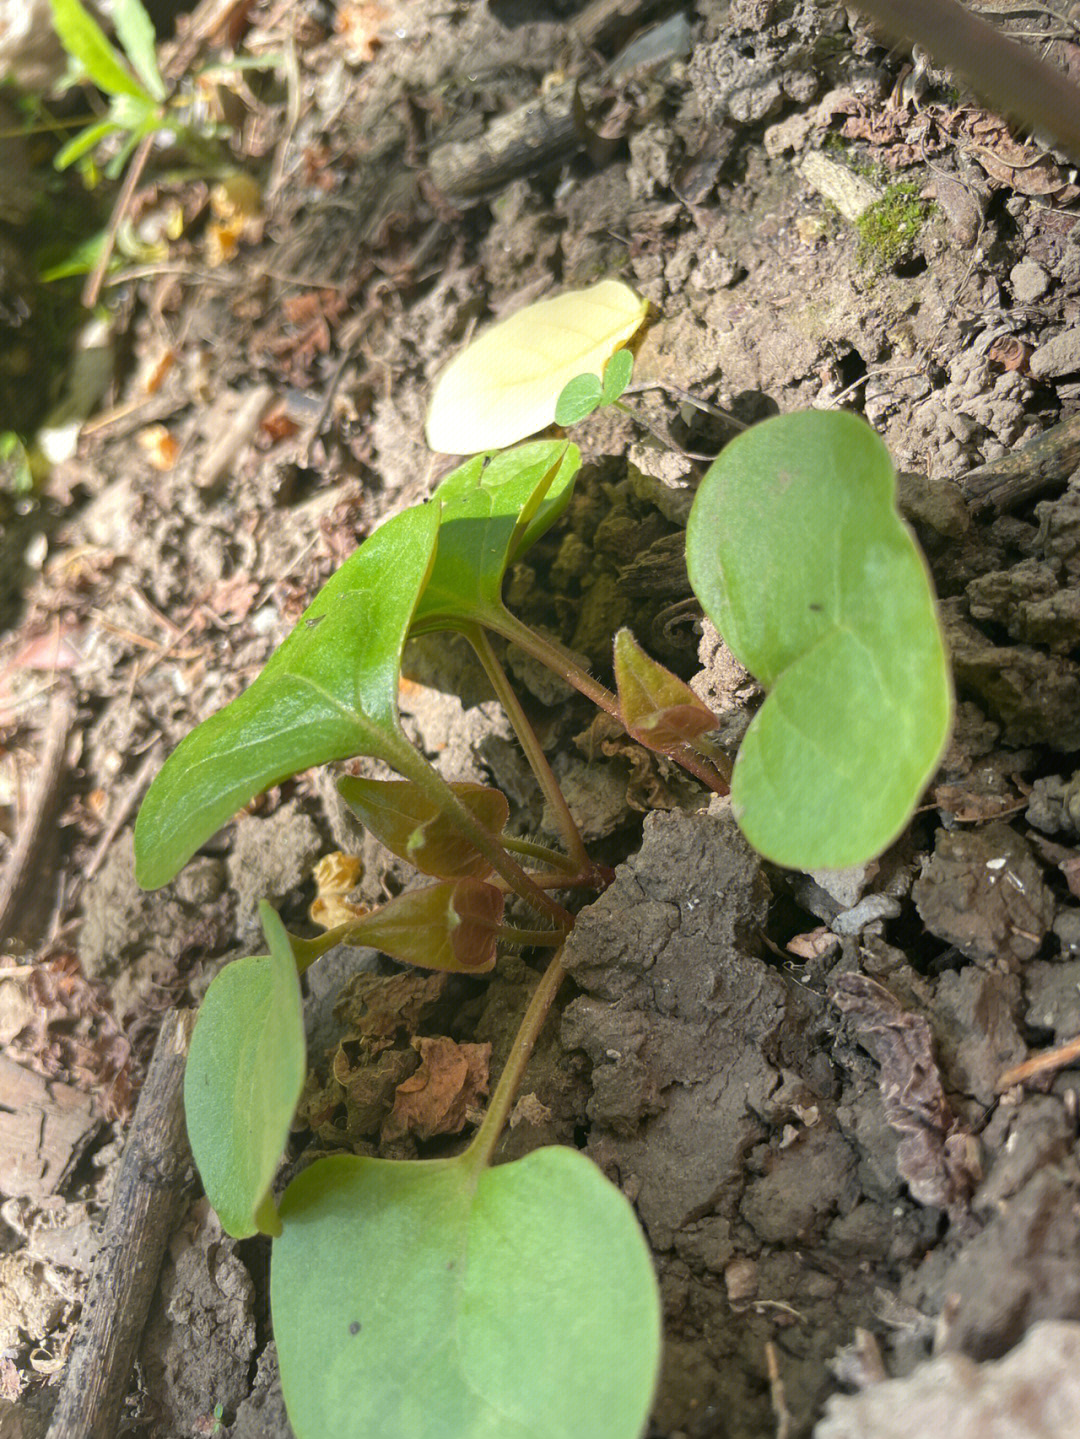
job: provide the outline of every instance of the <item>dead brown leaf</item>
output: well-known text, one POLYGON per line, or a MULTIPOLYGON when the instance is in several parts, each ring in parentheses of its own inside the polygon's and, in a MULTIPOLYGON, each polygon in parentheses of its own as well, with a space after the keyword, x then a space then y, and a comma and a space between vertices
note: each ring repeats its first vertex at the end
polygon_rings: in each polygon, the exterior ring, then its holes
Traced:
POLYGON ((1028 802, 1026 797, 1010 795, 991 794, 971 789, 961 784, 943 784, 936 787, 933 792, 934 806, 962 822, 986 822, 1025 810, 1028 802))
POLYGON ((975 1138, 954 1118, 934 1058, 930 1025, 924 1016, 907 1012, 889 990, 864 974, 851 972, 840 975, 832 996, 839 1009, 853 1018, 859 1037, 875 1056, 880 1066, 879 1085, 888 1124, 903 1136, 897 1148, 897 1169, 918 1203, 957 1212, 965 1209, 979 1176, 975 1138))
POLYGON ((378 976, 367 973, 355 974, 342 991, 334 1008, 335 1018, 349 1028, 363 1041, 375 1049, 388 1047, 399 1032, 414 1036, 423 1018, 429 1015, 443 995, 448 983, 448 975, 441 972, 424 973, 408 971, 393 976, 378 976))
POLYGON ((992 345, 987 352, 988 359, 1002 366, 1004 370, 1026 372, 1032 347, 1015 336, 1003 336, 992 345))
POLYGON ((54 627, 50 632, 30 640, 11 661, 12 668, 43 672, 71 671, 83 663, 84 656, 71 642, 63 630, 54 627))
POLYGON ((56 1078, 94 1096, 106 1119, 125 1119, 130 1115, 133 1099, 132 1044, 106 1005, 98 988, 84 979, 75 956, 63 950, 34 965, 32 974, 23 983, 33 1011, 27 1023, 5 1046, 6 1056, 48 1078, 56 1078))
POLYGON ((823 925, 811 931, 793 936, 785 945, 785 949, 802 963, 819 957, 839 947, 840 941, 838 936, 823 925))
POLYGON ((334 20, 334 30, 343 42, 345 57, 348 63, 355 65, 365 64, 371 61, 381 44, 380 29, 388 18, 388 11, 381 5, 374 3, 357 3, 353 0, 346 0, 338 5, 334 20))
POLYGON ((394 1106, 383 1127, 382 1140, 391 1141, 413 1132, 421 1141, 442 1133, 460 1133, 477 1108, 479 1097, 488 1093, 491 1044, 460 1044, 446 1036, 413 1038, 412 1045, 421 1054, 421 1065, 414 1075, 398 1086, 394 1106))
POLYGON ((620 723, 604 712, 599 712, 586 730, 573 737, 575 745, 591 763, 598 755, 625 760, 631 768, 627 784, 626 801, 630 808, 643 813, 676 808, 679 800, 669 790, 666 781, 673 768, 664 756, 653 753, 631 739, 620 723))

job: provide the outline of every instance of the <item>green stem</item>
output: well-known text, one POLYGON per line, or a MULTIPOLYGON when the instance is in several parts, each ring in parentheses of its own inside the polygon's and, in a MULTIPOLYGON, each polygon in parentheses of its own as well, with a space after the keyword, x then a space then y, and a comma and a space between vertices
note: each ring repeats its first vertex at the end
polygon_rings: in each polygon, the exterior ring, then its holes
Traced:
POLYGON ((504 609, 485 617, 491 628, 533 656, 619 722, 623 723, 616 696, 583 670, 571 653, 555 642, 549 640, 529 628, 508 611, 504 609))
POLYGON ((326 931, 321 935, 309 939, 289 933, 288 937, 297 966, 298 972, 302 973, 324 954, 339 943, 348 943, 355 924, 347 922, 326 931))
POLYGON ((569 875, 576 872, 577 867, 568 856, 546 846, 522 839, 503 835, 500 840, 509 851, 549 865, 554 868, 564 871, 569 875))
POLYGON ((519 947, 557 947, 565 942, 566 935, 564 931, 525 929, 503 924, 493 931, 498 939, 519 947))
POLYGON ((589 858, 579 831, 548 761, 516 693, 495 653, 487 633, 475 624, 462 631, 476 653, 498 698, 510 720, 526 758, 535 776, 576 869, 583 873, 591 868, 589 858))
POLYGON ((565 975, 559 953, 555 953, 533 994, 514 1039, 511 1051, 480 1127, 462 1158, 478 1172, 489 1164, 549 1010, 565 975))
MULTIPOLYGON (((625 723, 616 697, 584 671, 571 654, 560 646, 531 630, 508 611, 503 610, 498 615, 489 616, 490 627, 537 659, 609 714, 625 729, 625 723)), ((713 792, 725 796, 730 791, 723 777, 687 746, 668 756, 713 792)))

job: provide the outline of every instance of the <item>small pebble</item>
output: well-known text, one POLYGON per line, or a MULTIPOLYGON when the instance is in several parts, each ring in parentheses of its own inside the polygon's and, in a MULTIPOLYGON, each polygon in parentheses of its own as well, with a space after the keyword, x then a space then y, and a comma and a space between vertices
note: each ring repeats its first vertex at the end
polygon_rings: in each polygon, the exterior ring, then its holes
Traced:
POLYGON ((833 921, 830 927, 834 933, 845 935, 854 935, 875 920, 895 918, 901 914, 901 907, 899 901, 889 895, 881 894, 870 894, 852 908, 838 915, 833 921))
POLYGON ((1030 303, 1036 301, 1046 294, 1050 284, 1050 278, 1046 270, 1034 260, 1024 259, 1014 266, 1010 273, 1010 280, 1015 300, 1019 303, 1030 303))

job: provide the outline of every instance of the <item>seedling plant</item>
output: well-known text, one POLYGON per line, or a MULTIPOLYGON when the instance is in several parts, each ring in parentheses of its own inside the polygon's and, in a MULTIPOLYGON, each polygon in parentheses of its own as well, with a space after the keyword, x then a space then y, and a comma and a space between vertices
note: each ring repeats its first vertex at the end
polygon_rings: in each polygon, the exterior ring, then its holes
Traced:
MULTIPOLYGON (((627 1199, 576 1149, 544 1147, 513 1163, 490 1163, 533 1046, 563 977, 559 951, 574 922, 561 898, 604 885, 498 655, 503 640, 519 645, 621 722, 636 742, 671 759, 716 794, 728 792, 729 764, 707 737, 718 721, 690 688, 644 652, 628 629, 614 636, 612 693, 560 646, 526 627, 502 602, 503 577, 566 509, 581 462, 577 446, 560 437, 467 458, 427 501, 399 513, 374 532, 328 582, 250 688, 186 737, 149 790, 135 829, 139 881, 150 889, 166 883, 213 833, 256 794, 313 765, 368 755, 392 767, 398 780, 340 779, 338 789, 367 830, 432 881, 313 939, 289 934, 269 904, 261 908, 268 954, 229 963, 209 987, 195 1030, 184 1089, 189 1133, 204 1187, 230 1235, 273 1235, 271 1301, 286 1406, 299 1439, 406 1436, 410 1439, 633 1439, 645 1429, 660 1353, 659 1297, 647 1247, 627 1199), (404 1163, 345 1154, 316 1159, 276 1198, 271 1188, 306 1075, 300 974, 334 944, 368 944, 407 964, 474 975, 492 970, 499 944, 552 949, 486 1113, 472 1141, 457 1156, 404 1163), (467 638, 508 716, 557 824, 557 846, 508 835, 509 802, 492 787, 448 783, 406 739, 396 706, 403 651, 408 637, 450 631, 467 638)), ((733 808, 750 841, 775 862, 803 869, 859 863, 887 846, 905 825, 944 745, 952 707, 948 671, 925 564, 894 506, 895 479, 885 447, 859 419, 815 412, 772 419, 728 444, 701 484, 687 528, 687 563, 695 593, 733 650, 768 690, 730 775, 733 808)), ((586 336, 592 371, 579 375, 580 333, 566 334, 558 361, 541 324, 518 326, 527 361, 548 398, 516 394, 525 431, 620 401, 633 364, 623 345, 645 312, 633 293, 611 281, 583 294, 614 315, 604 337, 586 336)), ((516 372, 506 346, 499 348, 490 410, 507 431, 498 385, 516 372)))
MULTIPOLYGON (((105 113, 85 126, 57 153, 54 163, 61 170, 88 158, 113 136, 120 142, 105 164, 104 173, 108 179, 121 175, 139 144, 156 136, 174 135, 191 154, 204 155, 205 142, 216 137, 220 130, 198 111, 195 93, 185 88, 171 94, 158 64, 156 30, 141 0, 115 0, 111 12, 117 43, 113 44, 80 0, 50 0, 54 27, 69 59, 73 80, 89 79, 107 99, 105 113)), ((253 68, 265 69, 279 63, 280 56, 233 58, 226 68, 229 72, 253 68)), ((212 71, 203 73, 203 78, 210 78, 212 71)))

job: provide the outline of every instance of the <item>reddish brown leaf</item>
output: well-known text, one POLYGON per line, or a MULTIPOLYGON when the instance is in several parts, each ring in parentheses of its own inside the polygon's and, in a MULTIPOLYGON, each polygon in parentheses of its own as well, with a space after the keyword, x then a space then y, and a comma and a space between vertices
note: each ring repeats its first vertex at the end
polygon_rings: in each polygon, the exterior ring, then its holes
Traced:
POLYGON ((628 732, 643 747, 670 755, 717 726, 717 718, 685 683, 652 658, 640 647, 629 629, 624 627, 616 634, 614 644, 614 668, 621 713, 628 732))
POLYGON ((474 973, 485 972, 495 965, 497 929, 502 922, 505 895, 493 886, 473 879, 443 882, 404 893, 377 910, 357 920, 350 930, 349 942, 372 945, 398 961, 429 969, 474 973))
MULTIPOLYGON (((491 865, 419 787, 407 781, 380 781, 348 776, 339 781, 339 793, 367 829, 393 853, 410 862, 423 873, 442 879, 477 877, 490 873, 491 865)), ((501 792, 476 783, 460 783, 450 786, 483 827, 496 836, 502 831, 509 817, 509 804, 501 792)))

